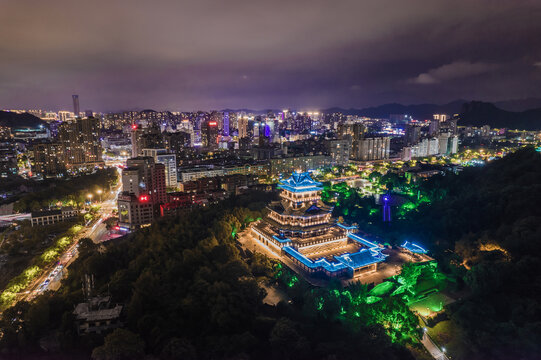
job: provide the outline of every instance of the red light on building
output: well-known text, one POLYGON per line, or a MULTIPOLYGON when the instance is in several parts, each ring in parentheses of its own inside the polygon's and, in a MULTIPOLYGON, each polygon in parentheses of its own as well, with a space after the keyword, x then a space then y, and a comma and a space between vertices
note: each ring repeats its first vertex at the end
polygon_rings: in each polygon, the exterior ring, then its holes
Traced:
POLYGON ((217 122, 215 121, 210 121, 209 124, 209 126, 217 126, 217 122))
POLYGON ((119 226, 115 226, 114 229, 115 230, 120 230, 120 227, 119 226))
POLYGON ((136 130, 137 129, 137 125, 135 124, 133 124, 132 127, 133 130, 136 130))
POLYGON ((141 195, 139 198, 140 202, 147 202, 149 199, 147 195, 141 195))

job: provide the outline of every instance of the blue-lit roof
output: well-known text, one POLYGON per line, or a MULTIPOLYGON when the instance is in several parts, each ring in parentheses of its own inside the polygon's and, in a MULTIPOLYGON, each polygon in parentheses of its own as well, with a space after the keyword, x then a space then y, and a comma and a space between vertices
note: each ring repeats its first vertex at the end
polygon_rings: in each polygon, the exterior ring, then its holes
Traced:
POLYGON ((331 263, 325 259, 320 259, 316 261, 313 261, 309 259, 292 247, 290 246, 284 246, 282 249, 287 253, 307 267, 312 269, 316 269, 320 267, 330 272, 338 271, 347 267, 342 263, 331 263))
POLYGON ((281 243, 287 243, 292 241, 288 238, 281 238, 275 235, 271 236, 276 240, 281 243))
POLYGON ((351 268, 354 269, 362 267, 379 262, 383 261, 385 258, 385 256, 379 252, 372 249, 363 249, 358 252, 350 254, 345 254, 338 256, 334 256, 338 261, 351 268))
POLYGON ((316 269, 320 267, 330 272, 334 272, 348 268, 354 269, 380 262, 385 260, 386 256, 380 252, 374 249, 363 249, 355 253, 348 253, 338 256, 333 257, 339 262, 330 262, 324 258, 314 261, 308 258, 299 252, 294 248, 290 246, 284 246, 282 249, 287 253, 307 267, 312 269, 316 269))
POLYGON ((349 226, 345 225, 342 223, 337 223, 336 225, 341 228, 347 230, 354 230, 358 228, 357 226, 353 225, 349 226))
POLYGON ((323 185, 319 182, 313 180, 308 172, 302 173, 293 173, 291 177, 287 179, 281 181, 278 186, 279 188, 293 192, 299 192, 318 191, 323 189, 323 185))
POLYGON ((403 245, 400 245, 404 248, 414 253, 425 254, 428 252, 427 250, 418 245, 417 244, 406 241, 403 245))
POLYGON ((353 240, 358 242, 368 247, 368 248, 375 249, 379 248, 379 246, 378 244, 367 240, 355 234, 348 234, 348 237, 353 240))

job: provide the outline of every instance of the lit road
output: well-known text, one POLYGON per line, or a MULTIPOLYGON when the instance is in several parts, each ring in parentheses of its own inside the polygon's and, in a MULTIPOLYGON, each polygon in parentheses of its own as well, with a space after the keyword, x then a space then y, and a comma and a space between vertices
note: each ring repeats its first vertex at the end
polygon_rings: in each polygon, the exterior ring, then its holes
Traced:
POLYGON ((107 194, 103 194, 104 200, 93 204, 100 207, 99 212, 99 218, 89 223, 74 237, 72 245, 60 256, 59 261, 45 268, 42 272, 24 292, 20 293, 17 301, 30 301, 47 290, 57 290, 60 286, 61 280, 66 273, 66 269, 70 266, 77 257, 78 253, 78 244, 81 239, 85 238, 89 238, 95 243, 100 243, 100 240, 108 233, 104 221, 111 217, 116 206, 116 199, 121 189, 120 181, 116 188, 107 194))

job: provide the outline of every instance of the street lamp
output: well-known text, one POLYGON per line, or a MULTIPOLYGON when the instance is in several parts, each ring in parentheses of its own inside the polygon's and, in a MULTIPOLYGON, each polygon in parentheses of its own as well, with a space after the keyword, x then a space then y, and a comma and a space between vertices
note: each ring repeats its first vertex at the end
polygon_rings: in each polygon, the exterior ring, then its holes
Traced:
POLYGON ((91 200, 93 196, 90 192, 89 194, 87 194, 88 201, 91 202, 91 200))
POLYGON ((102 202, 102 200, 101 195, 103 191, 100 189, 98 189, 97 192, 100 197, 100 202, 102 202))

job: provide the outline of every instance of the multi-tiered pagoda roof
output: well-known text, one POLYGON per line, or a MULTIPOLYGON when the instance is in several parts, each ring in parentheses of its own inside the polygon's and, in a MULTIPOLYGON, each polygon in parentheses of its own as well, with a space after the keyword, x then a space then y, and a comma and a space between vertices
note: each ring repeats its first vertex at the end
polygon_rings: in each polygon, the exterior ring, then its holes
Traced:
POLYGON ((304 269, 310 272, 322 271, 334 276, 349 273, 352 277, 368 271, 375 271, 377 263, 383 261, 385 257, 381 252, 380 246, 353 234, 356 227, 348 227, 337 223, 332 217, 333 207, 324 204, 321 200, 322 184, 312 179, 309 173, 295 173, 289 178, 281 181, 277 187, 282 190, 280 194, 281 200, 272 202, 268 207, 270 213, 260 222, 253 226, 254 237, 270 249, 292 259, 304 269))

